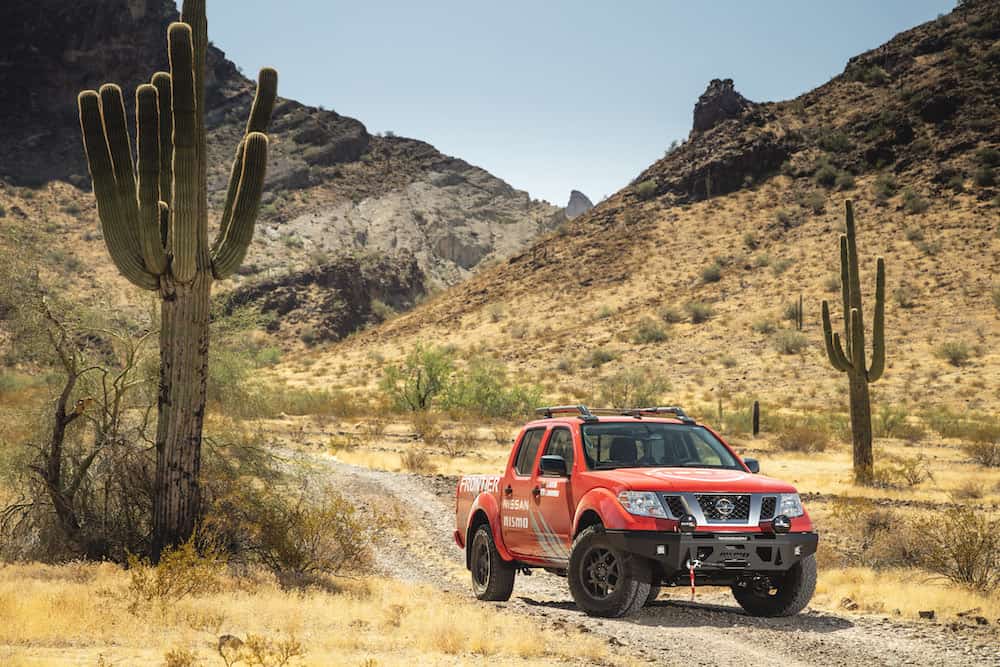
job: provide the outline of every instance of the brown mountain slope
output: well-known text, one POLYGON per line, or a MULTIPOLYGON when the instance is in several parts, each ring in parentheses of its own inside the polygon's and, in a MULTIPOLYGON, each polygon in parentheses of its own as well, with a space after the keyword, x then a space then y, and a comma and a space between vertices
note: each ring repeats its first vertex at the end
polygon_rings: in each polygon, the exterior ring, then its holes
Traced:
POLYGON ((952 14, 901 34, 883 46, 850 60, 843 75, 793 101, 758 105, 736 97, 725 82, 714 82, 695 115, 698 128, 684 145, 650 167, 631 185, 503 265, 485 271, 405 315, 335 346, 305 355, 280 371, 293 382, 370 386, 382 360, 396 358, 418 340, 452 344, 465 354, 493 353, 510 362, 522 378, 542 382, 551 401, 587 399, 605 376, 638 366, 668 377, 677 400, 714 403, 716 397, 765 398, 773 403, 841 407, 845 381, 825 360, 819 316, 821 299, 829 298, 837 309, 838 236, 843 225, 843 199, 856 200, 863 285, 871 312, 876 254, 887 257, 889 370, 873 388, 877 398, 913 404, 946 403, 996 411, 1000 406, 1000 311, 993 305, 1000 273, 1000 216, 996 191, 1000 77, 1000 9, 996 3, 966 2, 952 14), (789 355, 779 348, 799 345, 782 314, 802 294, 805 303, 804 348, 789 355), (964 366, 953 366, 937 354, 945 343, 965 344, 971 356, 964 366), (713 313, 707 321, 695 324, 685 306, 704 303, 713 313))
MULTIPOLYGON (((286 99, 276 106, 271 135, 271 153, 262 216, 245 274, 302 269, 342 250, 411 251, 431 283, 451 284, 467 276, 480 261, 509 256, 537 235, 564 220, 560 209, 530 197, 482 169, 444 154, 416 139, 371 135, 360 121, 286 99)), ((0 165, 0 178, 12 185, 46 189, 58 181, 89 189, 76 114, 76 94, 111 80, 122 85, 128 96, 156 70, 166 68, 165 27, 178 16, 174 0, 6 0, 0 7, 0 165)), ((253 84, 216 48, 209 56, 208 109, 211 203, 220 207, 237 136, 243 129, 253 84)), ((93 201, 88 192, 57 192, 51 196, 77 200, 79 232, 83 244, 100 241, 91 233, 93 201)))

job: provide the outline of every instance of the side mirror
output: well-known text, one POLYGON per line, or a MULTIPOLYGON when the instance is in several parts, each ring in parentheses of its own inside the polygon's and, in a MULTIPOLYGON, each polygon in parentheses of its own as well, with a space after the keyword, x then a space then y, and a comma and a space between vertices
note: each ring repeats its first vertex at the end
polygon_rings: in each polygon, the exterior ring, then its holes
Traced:
POLYGON ((563 477, 568 476, 566 461, 562 456, 556 455, 543 455, 540 460, 540 470, 542 475, 560 476, 563 477))
POLYGON ((758 460, 754 458, 744 458, 743 460, 750 472, 756 474, 760 472, 760 465, 758 460))

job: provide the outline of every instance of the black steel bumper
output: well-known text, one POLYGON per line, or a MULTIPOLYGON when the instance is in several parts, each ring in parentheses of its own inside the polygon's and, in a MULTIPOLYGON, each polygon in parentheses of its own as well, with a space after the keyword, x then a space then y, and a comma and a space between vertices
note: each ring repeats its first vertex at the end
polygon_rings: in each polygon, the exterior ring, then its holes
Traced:
POLYGON ((708 533, 704 532, 686 533, 608 530, 605 534, 616 548, 651 560, 659 564, 666 575, 679 571, 687 571, 690 558, 699 561, 698 572, 703 575, 727 573, 737 575, 741 572, 768 572, 788 570, 796 562, 816 552, 818 537, 817 533, 708 533))

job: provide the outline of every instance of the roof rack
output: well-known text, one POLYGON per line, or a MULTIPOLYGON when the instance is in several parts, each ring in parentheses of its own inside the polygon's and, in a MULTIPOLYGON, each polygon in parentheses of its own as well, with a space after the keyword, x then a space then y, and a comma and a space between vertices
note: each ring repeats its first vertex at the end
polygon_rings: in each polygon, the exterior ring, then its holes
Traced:
POLYGON ((629 416, 640 420, 644 415, 672 415, 686 424, 692 424, 696 422, 686 414, 682 408, 675 406, 648 407, 624 409, 602 408, 589 408, 583 404, 577 405, 554 406, 537 408, 535 412, 545 418, 551 418, 556 415, 566 414, 579 416, 585 422, 597 421, 598 416, 629 416))

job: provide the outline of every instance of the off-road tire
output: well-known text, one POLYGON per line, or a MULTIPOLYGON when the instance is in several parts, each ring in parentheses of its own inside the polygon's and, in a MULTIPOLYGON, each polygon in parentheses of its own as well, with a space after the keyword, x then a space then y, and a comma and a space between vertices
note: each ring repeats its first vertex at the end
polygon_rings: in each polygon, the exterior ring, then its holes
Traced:
POLYGON ((477 528, 470 543, 470 568, 473 590, 478 600, 489 601, 508 601, 513 591, 516 570, 512 565, 503 559, 496 548, 489 525, 483 524, 477 528))
POLYGON ((651 584, 650 589, 645 601, 644 606, 648 606, 654 602, 658 597, 662 589, 659 584, 651 584))
POLYGON ((809 555, 795 564, 786 572, 771 576, 771 581, 774 587, 772 592, 755 589, 752 585, 732 587, 734 597, 747 613, 753 616, 768 617, 779 617, 795 615, 804 609, 811 599, 815 590, 817 571, 815 556, 809 555))
POLYGON ((574 541, 569 559, 568 578, 571 594, 577 605, 588 615, 604 617, 620 617, 637 613, 646 602, 650 591, 650 575, 648 563, 644 559, 618 550, 611 545, 602 526, 592 526, 581 531, 574 541), (601 581, 594 581, 603 562, 605 579, 601 581), (599 591, 603 585, 604 595, 599 591))

